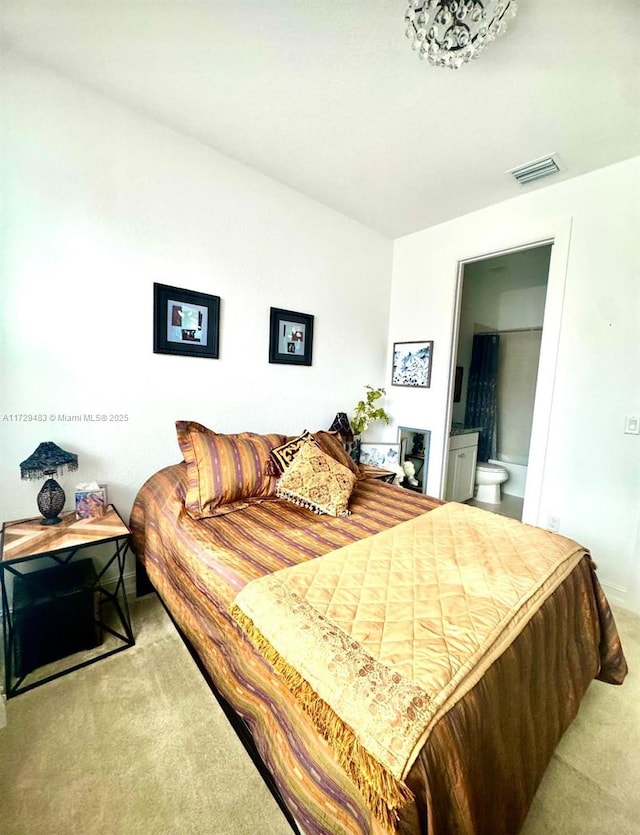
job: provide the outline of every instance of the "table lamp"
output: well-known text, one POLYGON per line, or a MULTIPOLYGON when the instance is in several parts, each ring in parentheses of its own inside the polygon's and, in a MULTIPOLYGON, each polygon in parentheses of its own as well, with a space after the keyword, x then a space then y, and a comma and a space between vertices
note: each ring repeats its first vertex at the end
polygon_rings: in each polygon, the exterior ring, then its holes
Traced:
POLYGON ((336 432, 339 436, 345 450, 355 463, 359 463, 360 455, 360 439, 354 439, 354 434, 347 415, 345 412, 338 412, 335 417, 329 431, 336 432))
POLYGON ((335 417, 330 427, 329 431, 338 433, 342 438, 343 442, 349 442, 353 440, 353 433, 347 414, 343 412, 338 412, 335 417))
POLYGON ((78 459, 77 455, 65 451, 52 442, 44 442, 39 444, 35 451, 26 459, 20 463, 21 478, 32 480, 39 479, 49 476, 42 487, 37 498, 38 507, 43 517, 40 524, 47 525, 57 524, 61 522, 59 515, 65 505, 65 494, 61 486, 50 476, 58 474, 58 468, 63 472, 65 465, 70 472, 78 469, 78 459))

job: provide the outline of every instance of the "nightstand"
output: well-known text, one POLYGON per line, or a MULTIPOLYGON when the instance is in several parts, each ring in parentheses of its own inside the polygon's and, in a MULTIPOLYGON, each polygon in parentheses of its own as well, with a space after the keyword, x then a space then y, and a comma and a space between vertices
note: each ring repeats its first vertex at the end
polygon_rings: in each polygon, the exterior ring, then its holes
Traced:
POLYGON ((359 464, 359 469, 366 477, 379 479, 392 484, 396 476, 396 472, 387 470, 367 464, 359 464))
POLYGON ((114 506, 110 505, 102 518, 77 520, 74 511, 60 515, 62 520, 58 525, 42 526, 39 518, 2 523, 0 578, 2 598, 6 697, 11 697, 135 645, 124 584, 125 557, 129 549, 130 532, 114 506), (102 551, 109 549, 98 572, 89 554, 98 545, 102 551), (105 581, 105 575, 113 564, 117 569, 117 577, 105 581))

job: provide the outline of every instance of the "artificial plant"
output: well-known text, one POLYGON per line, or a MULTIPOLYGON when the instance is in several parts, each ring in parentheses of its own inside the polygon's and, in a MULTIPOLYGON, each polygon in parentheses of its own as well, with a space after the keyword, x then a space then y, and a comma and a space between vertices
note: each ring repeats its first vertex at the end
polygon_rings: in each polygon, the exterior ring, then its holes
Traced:
POLYGON ((372 386, 366 384, 365 391, 365 399, 360 400, 357 404, 350 421, 354 433, 357 437, 364 432, 373 421, 380 420, 390 424, 390 417, 378 402, 386 392, 384 387, 373 388, 372 386))

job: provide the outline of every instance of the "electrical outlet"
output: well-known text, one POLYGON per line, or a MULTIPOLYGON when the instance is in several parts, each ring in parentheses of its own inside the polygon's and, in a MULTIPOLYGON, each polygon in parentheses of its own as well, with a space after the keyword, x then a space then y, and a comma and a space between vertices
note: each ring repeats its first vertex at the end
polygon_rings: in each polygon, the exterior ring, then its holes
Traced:
POLYGON ((548 530, 558 533, 560 529, 560 519, 556 516, 550 515, 548 518, 548 530))

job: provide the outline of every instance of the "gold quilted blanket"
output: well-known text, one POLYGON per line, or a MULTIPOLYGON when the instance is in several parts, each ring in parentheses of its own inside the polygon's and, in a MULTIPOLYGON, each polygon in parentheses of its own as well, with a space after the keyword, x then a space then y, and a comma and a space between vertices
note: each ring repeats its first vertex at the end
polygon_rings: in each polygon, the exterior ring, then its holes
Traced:
POLYGON ((272 663, 334 750, 337 759, 360 788, 378 819, 392 830, 400 806, 412 796, 403 781, 434 723, 477 682, 484 672, 518 634, 546 598, 561 584, 586 552, 576 542, 544 530, 458 503, 448 503, 426 514, 312 560, 252 581, 238 594, 230 611, 260 652, 272 663))

